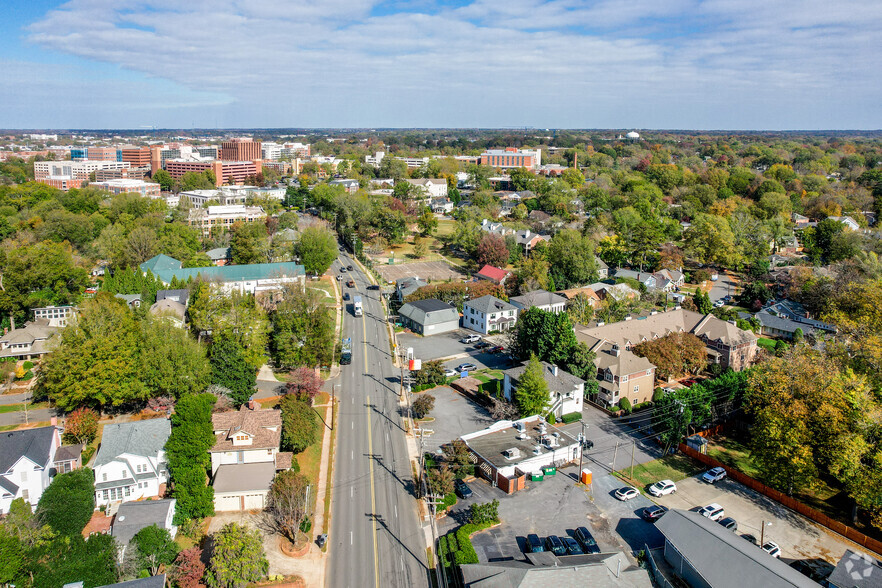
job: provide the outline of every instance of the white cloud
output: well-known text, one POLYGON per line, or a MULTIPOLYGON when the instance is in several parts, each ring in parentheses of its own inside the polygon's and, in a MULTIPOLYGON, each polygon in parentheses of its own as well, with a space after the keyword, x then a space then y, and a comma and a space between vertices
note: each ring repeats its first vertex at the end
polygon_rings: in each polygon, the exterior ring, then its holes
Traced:
MULTIPOLYGON (((411 10, 387 15, 376 0, 194 0, 71 0, 30 27, 30 40, 49 48, 176 83, 182 90, 169 107, 167 117, 175 120, 189 114, 177 111, 196 95, 229 96, 233 104, 207 106, 227 126, 503 126, 524 124, 573 127, 792 128, 879 127, 882 117, 872 105, 882 85, 872 73, 882 41, 882 4, 869 1, 665 0, 597 1, 476 0, 460 8, 435 8, 431 2, 410 3, 411 10)), ((100 109, 110 98, 88 105, 100 109)))

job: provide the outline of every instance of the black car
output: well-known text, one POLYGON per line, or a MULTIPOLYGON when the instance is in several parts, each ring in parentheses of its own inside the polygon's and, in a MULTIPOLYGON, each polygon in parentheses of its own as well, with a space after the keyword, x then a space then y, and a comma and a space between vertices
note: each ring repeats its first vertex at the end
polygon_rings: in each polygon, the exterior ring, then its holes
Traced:
POLYGON ((528 534, 526 540, 526 546, 527 552, 537 553, 546 551, 543 544, 538 535, 534 534, 528 534))
POLYGON ((592 449, 594 445, 593 441, 589 439, 586 439, 582 441, 582 447, 587 450, 588 450, 592 449))
POLYGON ((574 535, 575 539, 580 543, 583 549, 586 554, 596 553, 600 553, 600 549, 589 530, 585 526, 579 527, 575 530, 574 535))
POLYGON ((343 295, 343 300, 346 301, 350 300, 350 295, 348 292, 344 292, 343 295))
POLYGON ((741 537, 755 545, 759 546, 759 542, 755 536, 751 534, 742 534, 741 537))
POLYGON ((354 269, 352 265, 348 265, 347 268, 348 271, 353 271, 354 269))
POLYGON ((367 286, 367 290, 380 290, 380 286, 375 284, 372 284, 367 286))
POLYGON ((472 496, 472 491, 466 483, 462 480, 457 479, 454 483, 455 492, 461 499, 466 499, 472 496))
POLYGON ((727 517, 717 522, 721 525, 727 529, 734 532, 737 531, 738 525, 734 518, 730 517, 727 517))
POLYGON ((580 555, 584 554, 584 552, 577 542, 573 538, 564 536, 560 538, 564 544, 567 549, 568 555, 580 555))
POLYGON ((473 346, 477 349, 482 349, 490 346, 490 343, 487 342, 482 340, 478 342, 473 346))
POLYGON ((559 556, 563 555, 567 555, 567 550, 560 538, 555 535, 551 535, 546 538, 545 545, 546 549, 559 556))
POLYGON ((665 507, 657 505, 653 505, 644 509, 642 512, 642 515, 645 520, 649 522, 655 522, 669 510, 665 507))

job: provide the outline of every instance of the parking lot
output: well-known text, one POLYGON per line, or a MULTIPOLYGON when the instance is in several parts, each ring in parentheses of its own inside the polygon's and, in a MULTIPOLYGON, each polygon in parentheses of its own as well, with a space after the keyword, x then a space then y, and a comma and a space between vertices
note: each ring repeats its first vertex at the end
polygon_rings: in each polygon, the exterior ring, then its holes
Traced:
POLYGON ((819 558, 835 564, 848 547, 856 548, 847 541, 766 497, 728 478, 713 484, 706 483, 697 476, 677 481, 677 492, 657 499, 659 504, 672 508, 695 510, 712 503, 717 503, 725 509, 725 515, 737 520, 739 535, 748 534, 760 539, 762 526, 765 522, 764 539, 778 544, 782 551, 781 558, 788 563, 794 560, 819 558))
POLYGON ((423 435, 423 450, 432 453, 439 449, 441 445, 448 443, 464 434, 474 432, 485 428, 494 422, 487 411, 461 394, 446 386, 441 386, 428 391, 435 399, 434 407, 430 415, 437 417, 432 421, 423 423, 422 428, 433 431, 431 435, 423 435))
POLYGON ((376 263, 375 268, 386 282, 393 283, 399 279, 410 277, 418 277, 427 281, 434 281, 457 280, 462 279, 464 274, 443 260, 426 262, 402 263, 391 265, 383 263, 376 263))
MULTIPOLYGON (((414 357, 426 361, 449 358, 466 358, 471 355, 484 355, 480 349, 476 348, 474 343, 468 345, 459 341, 463 338, 477 333, 466 329, 460 329, 455 331, 429 336, 421 336, 411 333, 399 333, 396 338, 403 349, 412 348, 414 353, 414 357)), ((482 337, 482 340, 496 345, 507 346, 507 341, 501 336, 482 337)))

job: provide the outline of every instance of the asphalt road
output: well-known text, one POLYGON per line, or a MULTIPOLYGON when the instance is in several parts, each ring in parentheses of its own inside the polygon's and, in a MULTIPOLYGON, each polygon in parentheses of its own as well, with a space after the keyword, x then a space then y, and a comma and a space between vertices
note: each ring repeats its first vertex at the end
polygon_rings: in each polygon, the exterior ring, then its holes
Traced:
POLYGON ((372 586, 376 588, 391 586, 412 587, 428 586, 428 570, 426 566, 426 547, 413 494, 412 474, 406 448, 404 425, 398 402, 400 371, 393 366, 389 339, 378 291, 366 290, 370 282, 347 255, 342 255, 331 271, 339 273, 340 263, 356 266, 356 271, 344 274, 345 278, 354 278, 357 287, 353 290, 338 282, 345 291, 363 296, 364 317, 354 317, 349 302, 344 310, 343 336, 352 338, 353 352, 352 363, 341 367, 337 397, 339 401, 337 418, 338 434, 333 477, 328 585, 335 588, 372 586))

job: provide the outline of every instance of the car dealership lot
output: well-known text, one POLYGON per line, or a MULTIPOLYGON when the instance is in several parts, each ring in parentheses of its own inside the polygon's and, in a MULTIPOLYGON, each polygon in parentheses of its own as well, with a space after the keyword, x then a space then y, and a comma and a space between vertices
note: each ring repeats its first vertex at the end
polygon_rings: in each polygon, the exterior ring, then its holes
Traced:
POLYGON ((766 523, 764 540, 777 542, 782 551, 782 560, 789 562, 793 560, 819 558, 834 563, 841 557, 847 547, 856 548, 853 544, 774 501, 728 478, 712 484, 702 481, 700 475, 677 481, 677 492, 654 499, 659 504, 673 509, 696 510, 716 502, 724 508, 726 517, 733 517, 738 523, 737 535, 750 534, 760 539, 762 525, 766 523))

